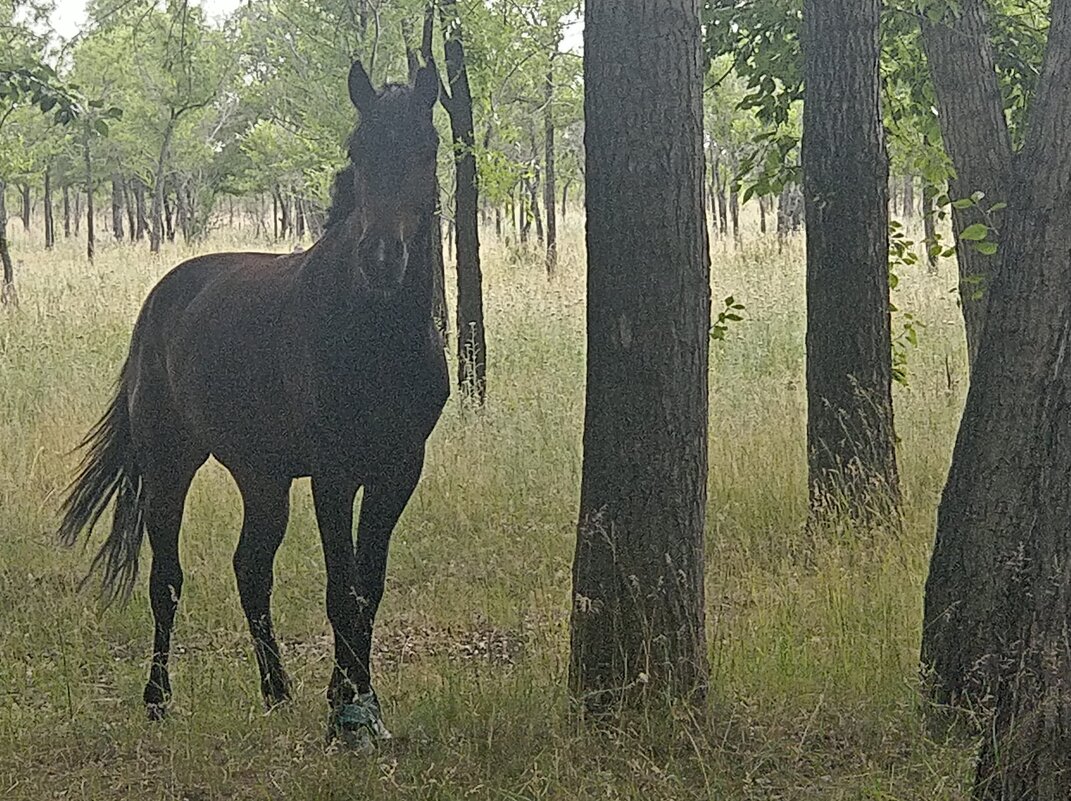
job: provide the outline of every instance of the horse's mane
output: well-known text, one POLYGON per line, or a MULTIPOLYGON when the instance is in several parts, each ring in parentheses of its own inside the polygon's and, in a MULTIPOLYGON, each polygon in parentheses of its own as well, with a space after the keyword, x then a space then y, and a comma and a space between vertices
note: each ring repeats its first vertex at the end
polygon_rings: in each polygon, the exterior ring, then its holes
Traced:
MULTIPOLYGON (((352 162, 353 144, 360 126, 359 122, 346 140, 346 149, 350 162, 336 173, 331 186, 331 204, 327 213, 326 229, 345 221, 356 208, 358 199, 354 184, 354 166, 352 162)), ((381 113, 390 114, 394 107, 407 100, 411 92, 411 86, 391 83, 384 86, 379 93, 376 103, 377 110, 382 109, 381 113)))

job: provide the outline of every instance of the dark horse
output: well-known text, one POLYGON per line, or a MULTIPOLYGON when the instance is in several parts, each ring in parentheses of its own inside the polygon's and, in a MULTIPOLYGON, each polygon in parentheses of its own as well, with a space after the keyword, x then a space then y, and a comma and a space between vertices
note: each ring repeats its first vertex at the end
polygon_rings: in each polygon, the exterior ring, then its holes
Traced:
POLYGON ((309 475, 327 570, 327 612, 335 637, 335 665, 328 692, 333 731, 366 745, 387 735, 371 685, 369 660, 373 621, 383 593, 389 538, 418 481, 428 438, 450 393, 445 354, 432 317, 435 178, 438 138, 431 119, 440 84, 433 65, 420 69, 413 86, 389 85, 377 93, 360 63, 352 65, 348 92, 361 120, 348 142, 350 164, 336 178, 324 237, 301 254, 230 253, 201 256, 177 266, 154 287, 139 314, 115 399, 82 446, 89 449, 65 504, 60 536, 68 544, 97 522, 114 496, 112 528, 95 561, 110 597, 129 595, 135 579, 140 545, 147 531, 152 553, 149 595, 155 623, 152 665, 143 698, 151 718, 160 718, 170 697, 168 662, 170 634, 183 583, 177 543, 185 499, 195 473, 211 454, 232 473, 244 501, 244 520, 233 562, 242 606, 252 635, 264 698, 270 706, 288 698, 290 683, 281 662, 270 613, 274 557, 286 531, 291 480, 309 475), (352 530, 355 495, 365 488, 355 549, 352 530))

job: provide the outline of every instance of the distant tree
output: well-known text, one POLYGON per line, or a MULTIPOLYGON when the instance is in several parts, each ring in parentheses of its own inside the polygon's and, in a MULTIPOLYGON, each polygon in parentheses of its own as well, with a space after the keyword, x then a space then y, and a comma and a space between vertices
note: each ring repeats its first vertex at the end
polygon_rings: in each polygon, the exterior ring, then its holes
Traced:
POLYGON ((623 5, 615 0, 588 0, 584 33, 584 79, 586 134, 588 306, 587 386, 580 513, 573 577, 570 676, 571 694, 596 713, 640 700, 701 699, 707 684, 707 657, 704 630, 704 527, 706 506, 710 311, 709 262, 703 208, 704 172, 699 7, 697 0, 641 0, 623 5))
POLYGON ((893 423, 888 258, 888 163, 882 118, 879 32, 881 0, 804 0, 805 88, 802 155, 807 231, 807 372, 809 473, 812 513, 823 514, 831 503, 852 516, 880 518, 894 512, 900 500, 893 423))

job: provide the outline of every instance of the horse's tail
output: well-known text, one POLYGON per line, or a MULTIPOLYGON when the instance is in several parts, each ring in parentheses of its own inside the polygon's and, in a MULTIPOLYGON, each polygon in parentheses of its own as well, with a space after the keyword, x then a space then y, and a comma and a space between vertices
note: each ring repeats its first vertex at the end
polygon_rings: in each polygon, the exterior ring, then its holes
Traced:
POLYGON ((58 532, 61 542, 69 546, 74 544, 83 530, 91 532, 104 513, 110 501, 115 498, 111 530, 83 581, 83 585, 98 568, 103 570, 102 594, 107 602, 127 599, 132 591, 138 568, 139 551, 145 534, 145 501, 141 472, 134 456, 130 424, 126 369, 124 369, 116 395, 105 413, 79 446, 86 451, 62 508, 62 519, 58 532))

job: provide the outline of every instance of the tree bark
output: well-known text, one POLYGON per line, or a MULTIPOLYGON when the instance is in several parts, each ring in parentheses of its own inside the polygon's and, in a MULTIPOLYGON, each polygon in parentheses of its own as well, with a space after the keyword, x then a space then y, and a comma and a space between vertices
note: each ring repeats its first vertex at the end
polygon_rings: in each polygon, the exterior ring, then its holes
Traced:
POLYGON ((134 241, 136 228, 136 214, 129 182, 120 178, 119 188, 121 200, 126 212, 128 235, 131 241, 134 241))
POLYGON ((63 223, 65 240, 71 237, 71 215, 70 192, 69 186, 65 183, 62 189, 63 223))
POLYGON ((897 510, 899 495, 891 389, 891 347, 888 276, 889 171, 880 101, 879 42, 881 0, 804 0, 805 99, 802 156, 807 227, 807 371, 809 477, 812 516, 843 515, 862 520, 882 520, 897 510))
POLYGON ((0 305, 17 305, 17 294, 15 288, 15 278, 13 261, 11 257, 6 233, 7 225, 7 216, 5 196, 6 192, 6 183, 0 178, 0 266, 2 266, 2 282, 0 282, 0 305))
POLYGON ((1053 0, 1047 48, 1023 148, 1012 169, 1010 203, 1003 230, 1003 260, 991 287, 992 298, 938 519, 937 548, 947 554, 927 579, 927 613, 947 616, 958 629, 959 654, 952 654, 953 640, 947 631, 937 665, 945 692, 986 690, 995 698, 995 715, 984 739, 974 794, 976 801, 1064 801, 1071 796, 1071 640, 1071 541, 1067 536, 1071 502, 1071 365, 1066 357, 1071 344, 1071 221, 1066 212, 1071 204, 1071 0, 1053 0))
POLYGON ((74 213, 74 234, 77 238, 80 234, 82 213, 81 193, 76 190, 75 192, 74 213))
POLYGON ((21 201, 21 217, 24 230, 28 233, 31 229, 31 215, 32 211, 31 194, 30 186, 26 183, 19 186, 21 201))
POLYGON ((708 358, 710 315, 709 257, 703 204, 704 162, 699 7, 698 0, 638 0, 623 6, 616 0, 588 0, 584 33, 584 67, 588 289, 587 312, 587 384, 581 500, 573 580, 570 674, 571 695, 592 712, 610 712, 618 705, 681 699, 697 702, 704 696, 708 678, 704 624, 703 553, 707 474, 708 358))
POLYGON ((55 224, 53 210, 53 203, 51 179, 51 165, 45 168, 44 179, 44 192, 43 196, 44 208, 44 224, 45 246, 49 250, 53 249, 55 242, 55 224))
POLYGON ((90 131, 86 123, 83 133, 83 154, 86 184, 86 219, 87 241, 87 257, 90 262, 94 260, 95 252, 94 193, 92 164, 90 142, 90 131))
POLYGON ((995 204, 1007 201, 1009 176, 1012 160, 1012 146, 989 33, 985 0, 962 0, 955 9, 949 7, 937 22, 923 14, 922 38, 936 92, 939 122, 946 150, 956 171, 950 182, 949 193, 953 200, 968 198, 975 193, 983 193, 982 208, 952 209, 952 217, 960 279, 960 296, 965 325, 970 365, 974 365, 989 304, 986 294, 999 264, 999 256, 986 256, 959 237, 966 228, 979 222, 1000 229, 1002 212, 985 213, 995 204))
POLYGON ((445 104, 449 115, 455 156, 455 207, 457 280, 458 382, 463 399, 477 406, 482 406, 486 398, 486 369, 487 359, 483 312, 482 282, 478 222, 478 180, 476 167, 472 99, 466 67, 460 17, 455 0, 442 0, 440 10, 444 36, 444 49, 449 85, 449 98, 445 104))
POLYGON ((122 179, 117 175, 113 175, 111 179, 111 211, 113 235, 116 241, 121 241, 124 237, 123 209, 122 194, 122 179))
POLYGON ((554 74, 553 70, 556 52, 551 54, 545 81, 544 106, 544 203, 546 215, 546 269, 548 278, 553 278, 557 268, 557 233, 555 139, 555 128, 553 111, 554 93, 554 74))
MULTIPOLYGON (((150 253, 159 253, 164 237, 165 185, 165 172, 169 148, 177 118, 172 114, 165 129, 163 138, 158 155, 156 169, 154 177, 154 188, 151 212, 150 253)), ((169 234, 168 239, 173 239, 173 234, 169 234)))
MULTIPOLYGON (((1016 541, 976 539, 973 513, 956 500, 969 491, 958 487, 968 466, 962 460, 974 449, 969 439, 958 462, 955 458, 939 516, 936 541, 927 582, 921 655, 922 665, 934 698, 941 703, 975 705, 992 695, 1003 634, 1009 629, 993 617, 1003 609, 1004 595, 1017 562, 1000 562, 997 554, 1007 554, 1016 541)), ((935 86, 944 142, 956 172, 948 190, 953 199, 984 191, 986 207, 1009 198, 1013 162, 1012 147, 990 41, 984 0, 963 0, 959 14, 949 14, 939 23, 923 24, 923 40, 935 86)), ((963 241, 957 248, 961 296, 972 375, 978 365, 980 343, 985 340, 987 310, 993 310, 988 294, 996 278, 1005 250, 1003 243, 996 256, 985 256, 963 241)), ((979 209, 953 210, 953 227, 957 238, 967 225, 987 221, 979 209)), ((995 212, 988 221, 1006 230, 1003 213, 995 212)), ((965 428, 972 424, 966 415, 961 425, 961 440, 965 428)), ((979 510, 1005 494, 996 492, 979 510)), ((987 473, 987 466, 976 464, 982 475, 987 473)), ((1017 460, 1016 454, 1008 454, 1009 465, 1017 460)), ((968 412, 978 415, 968 399, 968 412)), ((971 395, 978 396, 972 379, 971 395)))
POLYGON ((135 238, 138 242, 143 240, 148 229, 149 225, 146 215, 146 209, 145 194, 146 188, 145 184, 140 177, 135 176, 131 181, 131 190, 134 197, 135 213, 135 238))
POLYGON ((914 176, 908 175, 903 178, 902 214, 906 221, 915 217, 915 199, 914 176))
POLYGON ((922 199, 922 212, 927 264, 930 275, 936 274, 938 266, 938 255, 937 250, 938 246, 934 205, 936 197, 936 192, 930 183, 926 183, 923 188, 922 199))

